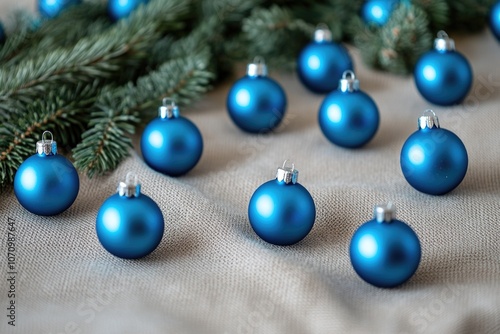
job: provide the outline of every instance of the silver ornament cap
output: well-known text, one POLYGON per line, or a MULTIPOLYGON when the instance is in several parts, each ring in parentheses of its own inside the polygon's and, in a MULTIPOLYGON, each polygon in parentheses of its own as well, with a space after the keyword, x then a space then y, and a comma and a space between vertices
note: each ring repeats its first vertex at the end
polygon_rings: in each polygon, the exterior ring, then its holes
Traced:
POLYGON ((439 120, 434 111, 430 109, 426 109, 423 114, 418 120, 418 128, 421 129, 427 129, 425 128, 431 129, 436 128, 440 128, 439 120))
POLYGON ((120 182, 117 188, 117 192, 120 196, 124 196, 129 198, 132 197, 138 197, 140 194, 140 184, 138 181, 138 177, 135 173, 131 172, 128 172, 125 181, 120 182))
POLYGON ((53 140, 53 136, 51 132, 49 131, 44 131, 42 135, 42 139, 36 143, 36 152, 40 155, 56 155, 57 153, 57 145, 56 141, 53 140), (47 139, 48 136, 50 136, 50 139, 47 139))
POLYGON ((282 166, 283 167, 278 167, 276 175, 276 179, 280 182, 284 182, 286 184, 296 184, 298 180, 298 176, 299 172, 295 168, 294 163, 291 164, 291 168, 286 166, 287 160, 285 160, 282 166))
POLYGON ((339 90, 343 92, 351 92, 358 91, 360 88, 359 81, 356 77, 353 71, 349 70, 345 70, 342 76, 342 77, 339 82, 339 90))
POLYGON ((321 23, 319 24, 318 24, 314 32, 314 38, 313 36, 314 41, 318 43, 325 42, 330 42, 333 40, 331 31, 326 24, 322 23, 321 23))
POLYGON ((394 220, 395 218, 395 213, 396 209, 394 205, 390 202, 387 204, 376 205, 374 211, 374 219, 379 223, 388 223, 394 220))
POLYGON ((260 76, 265 77, 268 73, 267 66, 263 57, 257 56, 256 56, 253 61, 253 62, 248 64, 247 67, 247 75, 251 77, 256 77, 260 76))
POLYGON ((455 44, 453 39, 449 38, 448 34, 444 31, 442 30, 437 33, 437 37, 434 41, 434 46, 435 50, 442 52, 455 50, 455 44))
POLYGON ((177 118, 179 115, 179 109, 175 102, 172 98, 168 97, 164 98, 162 102, 162 106, 159 107, 158 113, 160 118, 164 119, 168 119, 177 118))

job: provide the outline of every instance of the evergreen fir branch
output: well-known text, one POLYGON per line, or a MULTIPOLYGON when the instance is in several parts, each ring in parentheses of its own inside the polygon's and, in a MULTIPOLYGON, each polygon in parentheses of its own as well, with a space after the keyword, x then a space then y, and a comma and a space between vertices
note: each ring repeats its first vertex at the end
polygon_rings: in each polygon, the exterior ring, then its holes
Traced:
POLYGON ((82 136, 82 141, 75 149, 73 153, 76 167, 86 172, 90 178, 96 174, 102 174, 115 168, 127 156, 132 145, 130 137, 135 131, 135 127, 141 122, 155 117, 157 108, 164 97, 172 97, 179 105, 185 105, 205 93, 209 88, 210 81, 214 74, 207 70, 211 59, 208 48, 197 54, 190 54, 165 62, 158 70, 138 79, 135 85, 130 83, 121 88, 114 90, 109 90, 100 95, 96 104, 97 110, 90 115, 92 119, 89 124, 89 128, 82 136))
POLYGON ((463 0, 461 1, 447 0, 450 8, 450 17, 454 19, 451 22, 452 28, 470 31, 477 31, 483 28, 486 23, 491 8, 496 1, 497 0, 463 0))
POLYGON ((352 24, 354 43, 360 49, 363 60, 370 66, 399 74, 408 74, 412 69, 419 57, 432 46, 432 36, 429 30, 427 16, 423 10, 416 6, 408 4, 399 6, 393 13, 390 19, 383 27, 377 28, 367 26, 358 18, 353 19, 352 24))
POLYGON ((242 30, 244 34, 243 39, 247 44, 247 58, 252 58, 257 55, 264 57, 268 63, 274 66, 278 66, 293 67, 296 56, 305 43, 310 40, 315 28, 301 19, 294 18, 290 10, 273 5, 268 9, 261 8, 257 8, 253 10, 250 16, 243 21, 242 30))
POLYGON ((348 38, 349 26, 352 17, 359 15, 363 1, 364 0, 345 0, 341 1, 337 0, 329 0, 325 3, 317 2, 307 7, 301 6, 294 7, 293 11, 296 16, 315 25, 322 23, 327 24, 332 32, 332 36, 335 41, 340 41, 348 38))
POLYGON ((35 145, 44 130, 53 131, 54 137, 60 147, 73 146, 78 142, 89 117, 87 110, 94 102, 96 85, 81 86, 69 89, 64 87, 56 91, 52 91, 43 99, 37 100, 26 107, 23 113, 17 113, 12 115, 8 123, 3 123, 0 129, 0 186, 12 182, 16 171, 21 163, 35 152, 35 145))
POLYGON ((31 40, 37 25, 37 19, 26 11, 15 11, 12 16, 12 24, 7 29, 7 38, 3 46, 0 47, 0 64, 1 64, 13 58, 25 48, 30 46, 30 42, 31 40))
POLYGON ((431 31, 436 32, 443 29, 448 26, 450 17, 449 14, 450 9, 448 4, 446 0, 413 0, 412 3, 417 6, 424 10, 428 17, 429 22, 431 31))
POLYGON ((9 100, 17 100, 27 103, 33 99, 44 95, 51 85, 58 84, 75 84, 83 82, 92 82, 96 79, 111 79, 120 75, 124 68, 132 70, 137 68, 147 56, 154 44, 160 39, 161 35, 172 29, 178 29, 182 23, 182 19, 188 15, 189 3, 172 0, 164 1, 156 0, 151 2, 146 6, 141 6, 126 20, 122 20, 102 34, 82 39, 71 49, 59 49, 41 56, 30 59, 16 66, 0 71, 0 101, 1 105, 9 104, 9 100))

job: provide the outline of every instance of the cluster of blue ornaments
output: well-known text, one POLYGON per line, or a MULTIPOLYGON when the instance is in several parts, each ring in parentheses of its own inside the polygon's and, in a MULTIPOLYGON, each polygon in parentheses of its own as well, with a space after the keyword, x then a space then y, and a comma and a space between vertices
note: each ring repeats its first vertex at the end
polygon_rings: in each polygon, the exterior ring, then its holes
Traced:
MULTIPOLYGON (((145 4, 149 2, 149 0, 108 0, 107 8, 109 17, 114 20, 119 20, 123 18, 127 17, 136 9, 142 4, 145 4)), ((38 0, 38 9, 41 15, 46 18, 53 18, 59 15, 63 11, 74 5, 80 4, 83 0, 38 0)))

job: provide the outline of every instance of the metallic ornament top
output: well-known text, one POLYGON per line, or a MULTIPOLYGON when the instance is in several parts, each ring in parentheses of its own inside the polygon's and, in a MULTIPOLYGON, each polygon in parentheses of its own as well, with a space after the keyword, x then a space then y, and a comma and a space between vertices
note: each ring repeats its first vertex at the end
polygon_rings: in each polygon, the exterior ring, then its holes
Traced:
POLYGON ((424 129, 426 128, 431 129, 436 128, 440 128, 440 126, 438 118, 434 111, 430 109, 426 109, 428 110, 425 110, 423 116, 419 117, 418 122, 418 129, 424 129), (429 115, 430 112, 433 115, 429 115))
POLYGON ((349 70, 345 70, 342 76, 342 79, 339 80, 339 90, 343 92, 351 92, 358 91, 360 88, 359 81, 356 77, 353 71, 349 70))
POLYGON ((374 217, 377 222, 382 223, 388 223, 392 222, 395 218, 395 208, 391 202, 387 203, 389 204, 379 205, 375 206, 374 213, 374 217))
POLYGON ((136 174, 132 172, 128 172, 126 176, 126 180, 119 183, 117 190, 117 192, 120 196, 131 197, 139 197, 140 193, 140 183, 138 182, 138 178, 136 174))
POLYGON ((453 39, 449 38, 448 34, 444 31, 442 30, 437 33, 437 37, 434 41, 434 46, 435 50, 442 52, 450 51, 454 51, 455 49, 455 44, 453 39))
POLYGON ((247 67, 247 75, 251 77, 255 77, 259 76, 263 77, 267 76, 268 73, 267 66, 265 63, 265 59, 259 56, 256 56, 253 62, 248 64, 247 67))
POLYGON ((37 142, 36 145, 36 152, 40 155, 56 155, 57 153, 57 145, 56 141, 53 140, 53 136, 51 132, 49 131, 44 131, 42 135, 42 140, 37 142), (50 135, 50 140, 46 140, 46 135, 50 135))
POLYGON ((315 31, 314 32, 314 38, 313 36, 314 41, 319 43, 324 42, 330 42, 333 40, 331 31, 326 24, 322 23, 318 24, 315 31))
POLYGON ((276 178, 279 182, 283 182, 286 184, 296 184, 298 180, 298 176, 299 172, 295 168, 293 162, 291 167, 286 167, 287 160, 285 160, 282 166, 277 169, 276 178))
POLYGON ((174 100, 168 97, 163 99, 162 103, 163 105, 159 107, 158 116, 163 119, 168 118, 168 119, 175 118, 179 117, 179 109, 174 100))

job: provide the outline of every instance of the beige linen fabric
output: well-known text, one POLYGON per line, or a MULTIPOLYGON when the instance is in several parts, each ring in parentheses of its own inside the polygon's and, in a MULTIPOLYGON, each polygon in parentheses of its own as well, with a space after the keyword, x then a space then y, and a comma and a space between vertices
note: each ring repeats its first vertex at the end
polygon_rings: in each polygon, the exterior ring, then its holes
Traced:
MULTIPOLYGON (((11 188, 3 193, 0 200, 1 238, 0 271, 0 333, 296 333, 500 333, 500 250, 499 241, 500 195, 500 156, 499 143, 500 113, 500 45, 488 30, 480 34, 456 37, 457 48, 471 61, 475 75, 474 87, 464 105, 448 108, 431 106, 419 96, 411 77, 400 77, 367 69, 361 62, 357 50, 350 48, 362 89, 371 95, 380 108, 381 124, 375 139, 364 148, 349 150, 333 146, 321 135, 316 114, 323 97, 306 92, 294 74, 271 73, 285 88, 289 104, 285 120, 277 132, 264 136, 246 135, 232 124, 225 110, 225 99, 231 79, 182 113, 198 125, 204 137, 205 149, 198 166, 184 177, 170 178, 147 168, 137 150, 111 174, 90 180, 82 174, 79 197, 70 209, 56 217, 37 217, 19 206, 11 188), (397 206, 399 219, 406 221, 419 235, 423 252, 419 269, 410 281, 395 289, 377 289, 358 278, 350 264, 348 247, 352 234, 359 225, 372 218, 373 205, 392 200, 397 206), (98 209, 129 170, 139 175, 144 193, 153 198, 163 211, 166 224, 164 238, 156 251, 144 259, 131 261, 113 257, 100 246, 95 233, 95 220, 98 209), (416 130, 417 118, 430 106, 436 111, 443 127, 452 130, 462 139, 468 150, 470 162, 468 173, 462 184, 450 194, 439 197, 419 193, 406 183, 399 168, 399 152, 406 138, 416 130), (286 158, 292 159, 300 172, 299 182, 311 192, 317 207, 316 223, 309 236, 295 246, 279 247, 265 243, 254 234, 248 222, 247 207, 250 196, 259 185, 274 177, 275 170, 286 158), (7 218, 15 219, 17 230, 17 316, 15 329, 7 325, 7 218)), ((12 4, 2 1, 0 9, 11 8, 12 4)))

